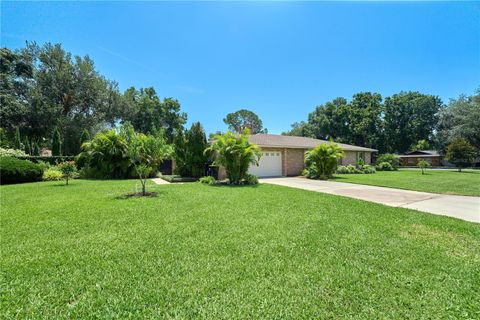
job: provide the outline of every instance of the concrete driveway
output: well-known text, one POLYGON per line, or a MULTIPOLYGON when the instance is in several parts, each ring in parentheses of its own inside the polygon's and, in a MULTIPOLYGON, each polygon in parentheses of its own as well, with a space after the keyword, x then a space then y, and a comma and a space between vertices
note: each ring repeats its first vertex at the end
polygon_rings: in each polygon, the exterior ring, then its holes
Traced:
POLYGON ((281 178, 265 178, 259 179, 260 183, 266 183, 285 186, 307 190, 349 197, 373 202, 395 207, 400 207, 414 209, 439 215, 443 215, 457 218, 468 221, 480 223, 480 197, 448 195, 437 194, 405 190, 390 188, 329 181, 312 180, 300 177, 283 177, 281 178))

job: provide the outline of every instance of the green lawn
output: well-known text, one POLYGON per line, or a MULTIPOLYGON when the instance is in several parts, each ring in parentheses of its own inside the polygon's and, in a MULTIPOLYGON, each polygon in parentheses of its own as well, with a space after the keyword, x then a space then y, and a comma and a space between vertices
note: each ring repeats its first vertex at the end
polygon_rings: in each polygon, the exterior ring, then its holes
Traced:
POLYGON ((427 318, 480 319, 480 225, 400 208, 389 207, 347 198, 270 185, 251 187, 220 187, 192 184, 157 186, 149 185, 150 190, 159 191, 158 197, 122 199, 121 194, 133 191, 135 181, 96 181, 74 180, 68 188, 57 182, 1 186, 1 296, 0 313, 3 318, 60 319, 105 318, 249 318, 296 319, 300 318, 411 319, 427 318))
POLYGON ((412 169, 405 169, 391 172, 383 171, 379 171, 374 174, 335 174, 336 181, 388 187, 428 192, 475 196, 480 196, 480 170, 471 170, 459 172, 455 170, 427 170, 426 174, 422 175, 420 170, 412 169))

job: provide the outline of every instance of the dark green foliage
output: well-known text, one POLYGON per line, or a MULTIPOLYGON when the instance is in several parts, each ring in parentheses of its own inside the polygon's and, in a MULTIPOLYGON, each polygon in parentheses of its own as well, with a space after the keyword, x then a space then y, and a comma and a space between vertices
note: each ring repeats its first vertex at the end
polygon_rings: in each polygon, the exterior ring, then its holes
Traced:
POLYGON ((203 184, 213 185, 216 184, 216 179, 214 177, 210 176, 204 176, 206 177, 201 177, 198 181, 203 184))
POLYGON ((55 128, 52 138, 52 156, 60 156, 62 155, 61 148, 61 137, 58 128, 55 128))
POLYGON ((206 152, 211 152, 214 158, 215 158, 214 165, 221 166, 225 168, 229 183, 237 185, 242 183, 247 174, 248 168, 251 164, 257 164, 261 156, 260 148, 256 145, 249 142, 248 140, 249 130, 245 129, 242 134, 234 133, 229 131, 224 134, 215 136, 213 142, 206 150, 206 152))
POLYGON ((25 147, 24 146, 21 140, 21 137, 19 128, 17 127, 15 131, 15 138, 14 145, 14 149, 20 150, 24 150, 25 147))
POLYGON ((429 142, 424 139, 420 140, 419 140, 416 144, 412 145, 410 149, 411 151, 422 150, 430 150, 431 148, 431 146, 429 142))
POLYGON ((184 113, 180 112, 180 104, 177 99, 170 98, 166 98, 162 101, 157 94, 153 87, 137 89, 132 87, 125 91, 124 95, 126 106, 127 106, 124 113, 123 120, 131 123, 136 131, 147 134, 156 134, 161 128, 168 143, 172 143, 175 136, 183 127, 188 116, 184 113))
POLYGON ((400 159, 397 155, 388 153, 386 153, 378 156, 376 162, 380 164, 385 162, 390 164, 392 168, 396 169, 399 165, 400 159))
POLYGON ((376 148, 381 152, 395 152, 402 153, 408 151, 411 145, 422 139, 429 143, 434 139, 434 135, 437 124, 437 113, 443 106, 442 101, 436 96, 422 94, 417 92, 402 92, 391 97, 387 97, 383 104, 381 95, 377 93, 362 92, 354 95, 350 102, 340 97, 317 107, 308 116, 308 122, 293 123, 291 131, 283 133, 294 135, 311 137, 339 142, 376 148))
POLYGON ((26 154, 31 155, 32 155, 31 143, 30 142, 28 138, 29 137, 25 137, 23 145, 24 145, 24 150, 26 154))
POLYGON ((74 57, 63 49, 60 44, 55 45, 48 43, 42 46, 29 42, 26 47, 13 51, 2 49, 2 63, 4 55, 7 62, 2 70, 2 97, 1 110, 2 126, 11 132, 17 127, 25 128, 25 134, 35 141, 40 141, 51 137, 56 126, 61 128, 65 144, 62 151, 67 154, 77 154, 79 150, 78 142, 83 128, 94 129, 106 123, 113 125, 119 116, 122 105, 121 96, 115 83, 107 80, 96 71, 93 62, 88 56, 82 57, 74 57))
POLYGON ((376 168, 370 165, 364 165, 357 167, 356 167, 352 165, 347 165, 349 166, 338 166, 336 170, 337 175, 338 174, 372 174, 376 173, 376 168))
POLYGON ((392 166, 390 162, 378 162, 376 166, 376 170, 381 171, 392 171, 396 170, 396 168, 392 166))
POLYGON ((385 99, 384 108, 384 119, 383 123, 385 139, 385 147, 382 149, 389 152, 394 152, 403 153, 409 150, 412 145, 423 139, 427 142, 434 140, 434 133, 437 126, 438 116, 438 112, 443 108, 443 104, 440 98, 436 96, 428 95, 417 92, 401 92, 385 99))
POLYGON ((234 132, 239 133, 243 132, 244 129, 249 129, 252 134, 259 133, 267 133, 267 129, 263 128, 263 124, 261 120, 258 115, 251 111, 246 109, 242 109, 235 112, 227 114, 225 118, 223 119, 224 123, 228 125, 229 129, 234 132))
POLYGON ((308 152, 305 157, 305 165, 309 171, 308 178, 319 179, 325 180, 332 177, 335 172, 338 163, 344 156, 343 151, 340 146, 334 143, 325 143, 317 146, 313 149, 308 152))
POLYGON ((20 156, 19 159, 32 161, 32 162, 36 163, 40 162, 44 162, 48 163, 52 165, 56 165, 62 162, 69 161, 74 161, 76 157, 72 156, 30 156, 26 157, 20 156))
POLYGON ((445 159, 451 163, 452 163, 457 167, 460 172, 462 168, 468 167, 472 165, 473 161, 478 154, 476 149, 465 139, 457 138, 447 147, 447 151, 445 159))
POLYGON ((40 156, 40 148, 38 143, 34 142, 32 142, 32 155, 35 156, 40 156))
POLYGON ((448 105, 448 107, 440 111, 439 127, 437 141, 438 145, 441 150, 446 150, 446 147, 454 140, 458 138, 464 138, 480 152, 480 88, 478 88, 474 95, 469 96, 463 95, 456 99, 452 99, 448 105))
POLYGON ((43 172, 41 166, 32 162, 12 157, 0 157, 0 184, 12 184, 17 183, 30 182, 41 181, 43 172))
POLYGON ((89 178, 127 178, 133 176, 133 166, 128 156, 127 151, 128 146, 125 137, 117 133, 115 128, 107 131, 98 133, 92 140, 83 144, 82 150, 77 159, 79 167, 83 168, 83 175, 89 178))
POLYGON ((80 148, 82 144, 90 140, 90 135, 87 129, 84 129, 82 132, 81 136, 80 137, 80 148))
POLYGON ((257 185, 259 183, 258 179, 256 175, 250 174, 247 173, 245 177, 244 178, 244 184, 249 185, 257 185))
POLYGON ((12 144, 8 136, 7 135, 6 131, 4 128, 0 128, 0 148, 4 148, 6 149, 10 148, 15 144, 12 144))
POLYGON ((208 161, 208 156, 204 152, 208 145, 207 144, 206 136, 203 128, 199 122, 192 123, 192 127, 183 134, 183 130, 178 132, 178 133, 174 140, 174 145, 175 153, 174 155, 176 163, 175 173, 176 173, 182 176, 193 177, 202 177, 205 173, 205 167, 208 161))

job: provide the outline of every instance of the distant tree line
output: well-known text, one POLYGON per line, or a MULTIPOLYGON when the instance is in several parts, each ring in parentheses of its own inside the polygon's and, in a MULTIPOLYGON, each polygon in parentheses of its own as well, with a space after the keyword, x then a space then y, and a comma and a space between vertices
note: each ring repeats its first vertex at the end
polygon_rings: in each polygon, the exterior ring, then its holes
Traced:
POLYGON ((480 150, 480 91, 471 96, 461 96, 445 105, 439 97, 418 92, 400 92, 384 99, 379 93, 363 92, 355 94, 350 101, 344 98, 340 97, 316 107, 308 116, 308 120, 292 124, 291 130, 282 134, 310 137, 369 147, 378 149, 380 153, 403 153, 414 148, 432 148, 442 151, 446 151, 448 145, 456 139, 464 139, 478 150, 480 150))
POLYGON ((154 88, 129 88, 123 93, 119 91, 117 83, 107 79, 96 70, 92 59, 88 57, 73 56, 64 50, 60 44, 47 43, 41 46, 34 43, 27 43, 25 47, 17 50, 0 48, 0 115, 1 121, 0 138, 2 147, 18 147, 33 155, 38 153, 43 146, 63 155, 75 155, 79 153, 81 144, 96 133, 128 121, 133 125, 135 130, 147 134, 153 134, 162 129, 167 143, 172 143, 176 132, 182 129, 188 116, 180 111, 180 104, 176 99, 170 98, 160 99, 154 88))

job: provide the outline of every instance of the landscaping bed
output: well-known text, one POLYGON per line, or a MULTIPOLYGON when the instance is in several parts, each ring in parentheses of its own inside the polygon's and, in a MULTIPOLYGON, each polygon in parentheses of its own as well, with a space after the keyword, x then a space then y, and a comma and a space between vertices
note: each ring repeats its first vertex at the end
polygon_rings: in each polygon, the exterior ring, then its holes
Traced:
POLYGON ((1 224, 2 267, 0 312, 3 318, 49 318, 53 319, 92 318, 334 318, 453 318, 477 318, 480 314, 478 276, 480 261, 480 225, 443 217, 346 198, 271 185, 230 187, 222 186, 214 187, 198 183, 173 186, 160 186, 148 181, 147 191, 157 193, 156 197, 121 198, 134 189, 134 181, 98 181, 76 180, 66 187, 63 182, 46 182, 1 186, 2 201, 1 224))

